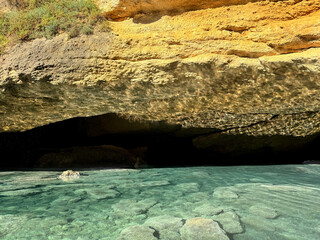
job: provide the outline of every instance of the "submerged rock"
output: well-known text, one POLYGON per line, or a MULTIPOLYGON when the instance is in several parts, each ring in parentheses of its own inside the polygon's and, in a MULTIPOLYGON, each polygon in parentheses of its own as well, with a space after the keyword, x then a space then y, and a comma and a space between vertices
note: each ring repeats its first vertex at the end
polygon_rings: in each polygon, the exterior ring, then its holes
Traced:
POLYGON ((219 214, 223 212, 223 209, 221 207, 217 206, 207 203, 206 204, 196 207, 193 211, 199 214, 207 216, 211 216, 219 214))
POLYGON ((149 209, 157 203, 156 201, 149 199, 147 199, 139 201, 131 199, 125 199, 121 200, 112 206, 113 212, 113 217, 118 218, 127 217, 131 217, 142 214, 146 214, 149 209))
POLYGON ((23 216, 24 215, 19 216, 15 215, 7 214, 5 215, 0 215, 0 238, 4 238, 6 235, 16 231, 20 229, 21 225, 23 225, 28 221, 27 217, 23 216))
POLYGON ((184 222, 182 218, 179 218, 168 215, 161 215, 163 216, 151 217, 153 218, 148 218, 144 224, 146 226, 148 226, 154 229, 158 232, 159 232, 160 238, 162 240, 180 240, 180 236, 179 231, 182 226, 183 226, 184 222))
POLYGON ((178 192, 187 193, 198 192, 200 187, 201 186, 197 183, 182 183, 175 186, 175 188, 176 188, 178 192))
POLYGON ((194 218, 186 221, 185 225, 181 228, 180 232, 182 240, 230 240, 224 231, 224 230, 219 227, 219 224, 211 219, 199 218, 194 218))
POLYGON ((238 234, 244 232, 244 227, 243 229, 239 216, 234 212, 230 211, 214 216, 213 215, 213 219, 217 221, 221 224, 223 229, 228 233, 233 234, 238 234))
POLYGON ((156 231, 146 226, 142 226, 138 225, 136 226, 131 226, 125 229, 121 232, 120 237, 116 240, 158 240, 158 238, 154 235, 156 235, 156 231))
POLYGON ((255 215, 263 217, 269 219, 274 219, 278 217, 279 215, 277 211, 271 207, 270 207, 263 205, 256 205, 258 206, 253 206, 249 208, 250 213, 255 215))
POLYGON ((119 196, 120 194, 119 192, 113 189, 104 188, 100 187, 102 188, 98 188, 88 189, 87 191, 89 195, 90 196, 95 199, 99 199, 97 200, 104 199, 115 198, 119 196))
POLYGON ((218 187, 220 188, 215 188, 213 193, 213 197, 219 199, 228 199, 226 200, 238 199, 239 197, 240 196, 236 193, 230 190, 226 187, 218 187))
POLYGON ((30 187, 30 188, 19 189, 15 189, 7 191, 0 191, 0 196, 8 196, 6 197, 15 196, 21 196, 32 195, 36 194, 41 193, 41 190, 33 188, 34 187, 30 187))

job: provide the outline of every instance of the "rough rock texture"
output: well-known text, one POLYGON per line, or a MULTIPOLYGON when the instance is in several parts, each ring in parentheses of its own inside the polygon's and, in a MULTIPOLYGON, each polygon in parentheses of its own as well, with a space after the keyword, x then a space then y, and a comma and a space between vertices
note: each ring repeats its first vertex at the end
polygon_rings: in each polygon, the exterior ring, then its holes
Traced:
MULTIPOLYGON (((178 14, 155 14, 165 1, 150 5, 154 10, 132 1, 107 1, 114 4, 116 10, 126 5, 123 17, 134 16, 122 22, 111 22, 112 33, 102 33, 70 39, 63 34, 50 40, 39 39, 12 47, 0 59, 0 131, 20 131, 79 116, 91 116, 113 112, 121 114, 127 123, 133 122, 133 128, 145 129, 152 122, 169 124, 176 135, 194 134, 193 145, 199 149, 218 149, 222 152, 240 152, 244 149, 254 151, 267 147, 274 149, 295 148, 311 141, 320 133, 320 114, 319 110, 320 80, 320 2, 316 0, 291 0, 275 1, 205 1, 209 4, 218 2, 220 7, 205 9, 211 6, 195 1, 171 1, 166 7, 173 12, 177 11, 175 6, 182 6, 178 14)), ((95 127, 88 127, 97 133, 106 128, 102 121, 97 120, 95 127)))
POLYGON ((106 16, 113 20, 122 20, 128 17, 132 17, 138 14, 145 13, 171 14, 175 13, 179 13, 192 10, 197 10, 207 8, 214 8, 224 6, 242 4, 259 1, 260 0, 208 0, 206 1, 196 0, 136 0, 96 0, 97 3, 104 12, 106 16))
POLYGON ((0 0, 0 13, 6 13, 10 11, 18 8, 25 7, 27 1, 21 0, 0 0))
POLYGON ((13 7, 10 3, 10 1, 6 0, 0 0, 0 13, 5 13, 10 11, 13 7))

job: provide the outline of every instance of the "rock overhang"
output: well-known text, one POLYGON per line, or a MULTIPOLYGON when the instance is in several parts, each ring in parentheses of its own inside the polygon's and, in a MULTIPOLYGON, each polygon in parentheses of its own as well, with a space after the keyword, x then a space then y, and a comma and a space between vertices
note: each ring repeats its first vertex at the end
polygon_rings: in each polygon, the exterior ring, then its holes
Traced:
MULTIPOLYGON (((48 124, 78 117, 93 117, 89 128, 92 135, 105 131, 109 123, 103 123, 98 115, 112 113, 121 114, 110 126, 117 130, 117 124, 125 122, 115 134, 109 129, 107 135, 118 138, 135 135, 142 139, 149 134, 163 138, 162 144, 175 140, 180 151, 183 145, 213 153, 232 153, 244 151, 258 152, 267 148, 277 151, 286 150, 290 151, 312 143, 320 133, 319 97, 320 81, 319 17, 320 2, 303 0, 299 1, 265 1, 212 9, 207 9, 164 16, 153 22, 144 23, 137 18, 111 23, 113 33, 102 33, 70 39, 61 35, 50 40, 40 39, 18 45, 10 49, 0 60, 0 80, 1 92, 0 101, 1 132, 24 131, 48 124), (279 15, 274 15, 273 11, 278 11, 279 15)), ((154 152, 161 152, 161 148, 156 148, 154 152)))

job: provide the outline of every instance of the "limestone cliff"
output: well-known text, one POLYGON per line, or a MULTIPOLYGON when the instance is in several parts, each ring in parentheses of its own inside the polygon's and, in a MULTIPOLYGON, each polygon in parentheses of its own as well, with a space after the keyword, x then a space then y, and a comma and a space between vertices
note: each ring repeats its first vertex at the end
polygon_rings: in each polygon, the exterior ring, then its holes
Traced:
MULTIPOLYGON (((316 0, 251 1, 247 0, 203 1, 174 1, 168 0, 154 1, 118 0, 99 3, 106 10, 105 15, 114 20, 123 20, 110 23, 112 30, 109 34, 97 32, 93 35, 69 39, 63 34, 50 40, 40 39, 20 44, 10 48, 0 59, 0 131, 20 131, 78 116, 90 116, 113 112, 131 116, 142 121, 163 121, 180 126, 184 129, 209 129, 222 135, 269 136, 285 136, 298 137, 317 136, 320 131, 320 1, 316 0)), ((207 148, 220 141, 215 132, 213 135, 199 136, 192 141, 197 148, 207 148)))

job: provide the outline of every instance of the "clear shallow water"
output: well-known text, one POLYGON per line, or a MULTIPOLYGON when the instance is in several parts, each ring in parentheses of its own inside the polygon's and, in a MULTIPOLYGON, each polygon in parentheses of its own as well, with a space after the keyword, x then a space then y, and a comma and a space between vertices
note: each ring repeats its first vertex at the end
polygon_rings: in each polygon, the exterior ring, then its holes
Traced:
MULTIPOLYGON (((66 182, 56 178, 61 172, 0 172, 0 239, 73 239, 77 240, 90 239, 151 240, 155 239, 168 240, 183 240, 180 234, 187 220, 197 217, 216 220, 227 233, 229 239, 240 240, 270 239, 275 240, 300 240, 304 239, 313 240, 320 239, 320 165, 288 165, 280 166, 205 167, 133 170, 114 170, 82 171, 79 179, 66 182)), ((205 238, 198 234, 200 240, 207 240, 212 238, 205 238)))

